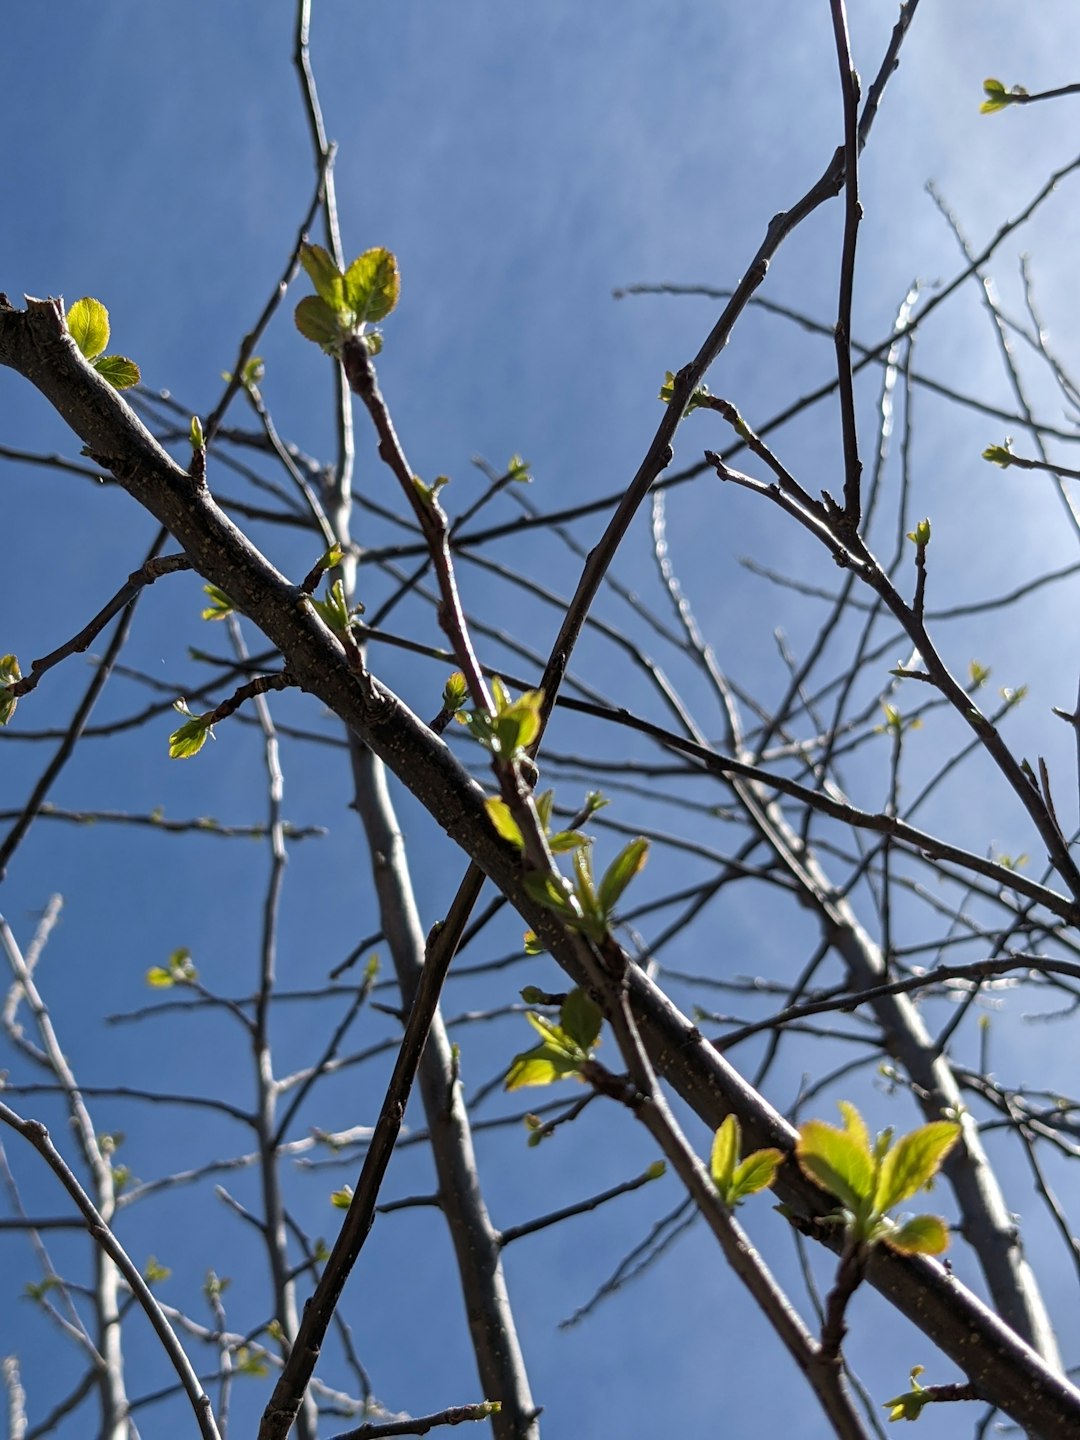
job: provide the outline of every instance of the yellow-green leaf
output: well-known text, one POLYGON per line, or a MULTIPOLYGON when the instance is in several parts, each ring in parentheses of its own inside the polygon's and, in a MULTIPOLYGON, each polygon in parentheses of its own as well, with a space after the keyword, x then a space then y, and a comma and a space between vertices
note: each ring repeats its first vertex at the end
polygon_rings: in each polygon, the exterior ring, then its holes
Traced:
POLYGON ((509 1069, 504 1084, 506 1090, 511 1091, 528 1086, 546 1085, 558 1080, 578 1075, 583 1058, 569 1054, 561 1047, 545 1044, 516 1056, 509 1069))
POLYGON ((90 297, 83 297, 71 306, 66 316, 68 330, 84 357, 91 361, 102 354, 109 340, 110 330, 108 311, 102 303, 90 297))
POLYGON ((710 1161, 710 1174, 725 1203, 730 1203, 729 1198, 732 1179, 741 1147, 741 1127, 739 1121, 733 1114, 729 1114, 715 1132, 710 1161))
POLYGON ((380 322, 396 307, 400 292, 400 278, 396 259, 392 252, 382 247, 376 247, 365 252, 350 264, 344 278, 344 293, 347 304, 355 313, 358 322, 380 322))
POLYGON ((770 1147, 754 1151, 735 1167, 731 1183, 732 1198, 737 1201, 768 1188, 773 1184, 777 1171, 785 1160, 784 1152, 777 1148, 770 1147))
POLYGON ((881 1166, 873 1201, 874 1209, 882 1214, 913 1195, 930 1181, 959 1137, 961 1127, 954 1122, 936 1121, 921 1127, 900 1138, 885 1157, 881 1166))
POLYGON ((215 621, 224 619, 235 609, 228 596, 218 587, 208 582, 203 588, 204 592, 209 598, 211 603, 201 611, 201 619, 208 621, 215 621))
POLYGON ((486 797, 485 802, 485 810, 499 836, 520 850, 524 849, 524 837, 508 805, 500 797, 486 797))
POLYGON ((202 717, 195 717, 182 725, 169 736, 169 758, 190 758, 198 754, 203 747, 208 736, 212 735, 212 727, 204 721, 202 717))
POLYGON ((632 879, 641 871, 647 860, 649 845, 646 839, 638 837, 627 844, 608 867, 600 883, 598 894, 599 907, 605 917, 609 917, 632 879))
POLYGON ((296 306, 294 313, 295 324, 300 333, 310 340, 325 348, 331 349, 341 343, 342 335, 335 313, 321 296, 314 295, 305 297, 296 306))
POLYGON ((804 1172, 821 1184, 853 1211, 859 1211, 868 1201, 874 1187, 874 1164, 868 1148, 847 1129, 839 1129, 819 1120, 810 1120, 801 1126, 795 1153, 804 1172))
POLYGON ((111 356, 100 356, 92 361, 94 368, 117 390, 126 389, 138 384, 141 377, 138 365, 133 361, 125 357, 113 355, 111 356))
POLYGON ((21 677, 20 667, 14 653, 0 657, 0 726, 7 725, 14 714, 17 704, 17 697, 13 695, 9 687, 16 683, 21 677))
POLYGON ((301 247, 300 256, 301 263, 312 282, 318 295, 333 312, 343 308, 345 301, 344 279, 333 258, 324 247, 306 243, 301 247))
POLYGON ((902 1253, 936 1255, 943 1253, 949 1246, 949 1231, 944 1219, 935 1215, 918 1215, 883 1236, 884 1241, 889 1247, 902 1253))
POLYGON ((603 1019, 601 1010, 582 988, 575 988, 567 996, 560 1009, 560 1030, 585 1052, 591 1052, 598 1042, 603 1019))

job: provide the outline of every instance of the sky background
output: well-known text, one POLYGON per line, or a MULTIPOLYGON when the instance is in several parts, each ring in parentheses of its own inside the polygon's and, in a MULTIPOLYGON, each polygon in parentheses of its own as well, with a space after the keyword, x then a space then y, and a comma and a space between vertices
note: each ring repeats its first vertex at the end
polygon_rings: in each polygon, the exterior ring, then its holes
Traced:
MULTIPOLYGON (((625 488, 655 431, 660 380, 692 357, 718 313, 715 299, 612 296, 635 282, 732 287, 776 214, 816 180, 842 134, 828 5, 710 3, 515 6, 315 0, 312 50, 328 133, 339 145, 335 174, 346 254, 385 244, 401 263, 403 302, 388 322, 379 377, 416 472, 451 475, 451 514, 482 491, 472 457, 529 459, 533 502, 551 509, 625 488)), ((204 417, 286 260, 315 184, 292 57, 293 5, 282 0, 72 6, 45 0, 4 15, 8 79, 0 103, 0 287, 10 295, 98 296, 111 310, 113 349, 138 360, 145 384, 204 417)), ((113 1026, 103 1019, 152 1004, 143 972, 186 945, 212 989, 246 995, 255 977, 266 847, 100 825, 87 831, 41 820, 17 854, 0 891, 0 906, 24 946, 50 893, 66 901, 40 977, 80 1080, 251 1099, 250 1059, 225 1020, 202 1011, 113 1026)), ((565 1437, 825 1432, 806 1394, 702 1237, 685 1237, 649 1275, 572 1331, 556 1330, 679 1196, 668 1180, 508 1251, 510 1287, 546 1435, 565 1437)), ((985 76, 1038 89, 1068 83, 1080 36, 1076 5, 1043 0, 1037 18, 1012 2, 924 0, 864 158, 855 337, 877 343, 914 278, 929 288, 961 269, 955 243, 923 186, 933 179, 979 248, 1074 153, 1073 101, 980 117, 985 76)), ((919 393, 910 514, 933 519, 938 603, 986 595, 1077 558, 1058 500, 1034 476, 988 468, 979 452, 1005 438, 1002 424, 919 393)), ((122 494, 55 471, 5 463, 0 645, 27 665, 82 625, 142 560, 155 526, 122 494)), ((702 480, 670 494, 670 544, 699 620, 726 670, 769 701, 784 691, 772 633, 781 627, 797 653, 813 635, 821 612, 739 567, 740 556, 830 584, 829 563, 761 501, 702 480)), ((444 1229, 419 1209, 381 1220, 344 1302, 378 1397, 415 1413, 479 1398, 444 1229)), ((283 984, 315 984, 377 924, 342 751, 284 743, 288 818, 332 832, 291 849, 281 943, 283 984)), ((166 715, 143 730, 88 742, 51 797, 59 805, 261 821, 261 753, 256 732, 230 724, 192 765, 168 762, 166 715)), ((950 628, 947 659, 993 664, 995 683, 1031 686, 1009 734, 1022 754, 1045 755, 1075 818, 1073 740, 1049 708, 1073 704, 1075 580, 997 620, 950 628)), ((628 1120, 591 1110, 579 1126, 534 1151, 517 1131, 480 1137, 479 1163, 497 1224, 511 1224, 639 1173, 654 1156, 628 1120)), ((245 1290, 257 1258, 250 1232, 215 1199, 179 1189, 125 1213, 125 1244, 174 1268, 161 1298, 193 1309, 208 1265, 245 1290)), ((829 374, 831 342, 751 311, 708 381, 758 423, 829 374)), ((993 271, 1009 308, 1021 310, 1016 256, 1028 252, 1052 342, 1075 369, 1080 235, 1074 178, 998 256, 993 271)), ((327 461, 334 453, 329 365, 290 322, 300 282, 262 342, 265 398, 282 436, 327 461)), ((127 1135, 122 1158, 140 1178, 243 1148, 244 1138, 201 1114, 102 1099, 94 1122, 127 1135)), ((226 648, 199 628, 200 582, 177 575, 143 597, 127 661, 180 693, 203 678, 187 647, 226 648)), ((975 288, 967 286, 918 341, 918 368, 1000 405, 1013 404, 975 288)), ((792 974, 806 951, 797 929, 764 924, 754 890, 670 960, 696 970, 792 974)), ((843 211, 833 204, 800 229, 774 262, 763 295, 832 323, 843 211)), ((0 1301, 0 1354, 18 1349, 34 1418, 76 1380, 78 1363, 27 1299, 0 1301)), ((1030 850, 1030 836, 977 771, 934 812, 959 844, 1030 850)), ((869 1299, 856 1357, 875 1398, 895 1393, 930 1347, 869 1299)), ((468 607, 546 654, 559 614, 463 563, 460 578, 468 607)), ((78 444, 19 376, 0 372, 0 445, 78 458, 78 444)), ((398 788, 425 927, 441 916, 462 864, 398 788)), ((838 487, 839 424, 822 407, 784 433, 784 454, 810 490, 838 487)), ((1046 1046, 1047 1028, 1015 1028, 997 1063, 1011 1083, 1069 1084, 1068 1049, 1046 1046)), ((305 1120, 332 1128, 374 1120, 386 1060, 352 1071, 305 1120)), ((91 672, 74 658, 20 705, 17 730, 64 726, 91 672)), ((460 1031, 468 1090, 492 1080, 529 1033, 521 1021, 460 1031)), ((558 984, 554 970, 519 968, 451 986, 446 1013, 510 1005, 522 983, 558 984)), ((1067 1353, 1076 1358, 1075 1282, 1056 1239, 1032 1236, 1067 1353)), ((436 712, 445 669, 386 652, 378 672, 425 717, 436 712)), ((575 572, 559 545, 499 543, 489 554, 568 594, 575 572)), ((857 67, 869 83, 895 17, 892 6, 855 0, 849 11, 857 67)), ((354 1176, 347 1167, 296 1175, 290 1200, 310 1234, 331 1232, 328 1190, 354 1176)), ((279 1070, 301 1063, 334 1020, 329 1002, 282 1013, 279 1070)), ((0 743, 0 810, 19 808, 51 747, 0 743)), ((622 582, 662 609, 645 526, 636 526, 616 567, 622 582)), ((586 641, 581 669, 598 691, 626 699, 627 663, 615 646, 586 641)), ((258 525, 252 535, 288 574, 303 574, 314 541, 258 525)), ((164 1374, 138 1320, 128 1326, 131 1393, 149 1393, 164 1374)), ((431 1178, 420 1145, 394 1158, 387 1196, 423 1193, 431 1178)), ((723 443, 715 416, 695 414, 681 432, 676 467, 723 443)), ((395 504, 359 416, 356 489, 395 504)), ((0 1234, 6 1298, 36 1272, 26 1242, 0 1234)), ((107 722, 146 704, 146 686, 117 677, 94 717, 107 722)), ((18 1155, 24 1200, 43 1214, 63 1208, 53 1185, 18 1155)), ((882 1124, 914 1117, 865 1078, 855 1098, 882 1124)), ((605 733, 554 729, 551 746, 604 755, 605 733)), ((307 701, 285 697, 274 714, 337 736, 307 701)), ((512 952, 521 927, 511 921, 477 947, 473 962, 512 952)), ((399 624, 430 644, 440 640, 429 610, 409 603, 399 624)), ((769 1098, 785 1109, 801 1082, 797 1060, 778 1070, 769 1098)), ((609 595, 603 617, 655 647, 635 614, 609 595)), ((533 680, 525 661, 489 637, 483 658, 533 680)), ((239 1429, 261 1408, 263 1386, 252 1380, 234 1401, 239 1429)), ((356 538, 377 546, 397 532, 357 512, 356 538)), ((141 1434, 178 1434, 162 1405, 140 1415, 141 1434)), ((362 568, 359 592, 371 611, 391 582, 362 568)), ((868 373, 857 389, 868 438, 879 375, 868 373)), ((1032 379, 1045 418, 1064 425, 1061 398, 1032 379)), ((385 1017, 368 1016, 353 1049, 394 1033, 385 1017)), ((930 769, 950 734, 932 734, 913 770, 930 769)), ((663 662, 696 703, 696 680, 668 653, 663 662)), ((864 799, 880 805, 884 771, 867 766, 864 799)), ((631 677, 630 700, 655 719, 664 713, 631 677)), ((239 1173, 229 1192, 255 1204, 254 1175, 239 1173)), ((764 1204, 747 1221, 764 1238, 774 1223, 764 1204)), ((86 1247, 57 1240, 54 1251, 75 1266, 86 1247)), ((1030 1205, 1030 1180, 1017 1174, 1011 1204, 1030 1205)), ((214 490, 239 494, 238 479, 210 474, 214 490)), ((588 546, 603 522, 596 517, 573 531, 588 546)), ((238 1328, 263 1313, 235 1299, 238 1328)), ((793 1258, 777 1248, 775 1263, 794 1282, 793 1258)), ((931 1415, 927 1435, 960 1433, 931 1415)))

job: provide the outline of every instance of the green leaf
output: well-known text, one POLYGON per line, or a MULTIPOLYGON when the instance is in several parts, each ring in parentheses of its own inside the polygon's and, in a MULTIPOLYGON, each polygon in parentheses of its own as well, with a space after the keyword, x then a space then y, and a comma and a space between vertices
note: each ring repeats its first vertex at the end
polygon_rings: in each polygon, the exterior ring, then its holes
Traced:
POLYGON ((193 716, 187 706, 186 702, 182 699, 174 703, 174 709, 189 716, 189 720, 169 736, 169 758, 189 758, 197 754, 203 746, 208 736, 213 734, 212 726, 205 716, 193 716))
POLYGON ((508 462, 506 472, 510 481, 518 483, 531 483, 533 478, 530 472, 528 463, 519 454, 513 454, 508 462))
POLYGON ((582 988, 576 988, 569 993, 560 1010, 560 1029, 585 1052, 591 1052, 598 1043, 603 1018, 601 1010, 582 988))
POLYGON ((108 311, 102 303, 90 297, 83 297, 71 306, 66 316, 68 330, 84 357, 91 361, 102 354, 109 340, 110 330, 108 311))
POLYGON ((175 978, 169 970, 160 966, 154 966, 147 970, 145 976, 146 983, 152 988, 169 988, 176 983, 175 978))
POLYGON ((929 544, 931 536, 931 527, 928 519, 924 519, 918 523, 913 531, 907 533, 907 538, 920 548, 924 548, 929 544))
POLYGON ((524 850, 524 838, 518 824, 505 801, 497 797, 486 797, 485 808, 489 818, 500 837, 507 841, 519 850, 524 850))
POLYGON ((449 677, 444 687, 442 695, 442 704, 444 709, 455 715, 462 709, 468 699, 468 689, 466 680, 462 671, 455 671, 449 677))
POLYGON ((139 383, 141 376, 138 365, 128 358, 114 355, 96 358, 91 362, 96 371, 117 390, 127 389, 139 383))
POLYGON ((161 1283, 169 1279, 172 1273, 170 1268, 159 1263, 154 1255, 150 1255, 147 1260, 142 1273, 147 1284, 151 1286, 157 1283, 161 1283))
POLYGON ((988 446, 982 453, 982 458, 1002 468, 1008 468, 1013 462, 1013 457, 1007 441, 1005 446, 997 445, 988 446))
POLYGON ((193 450, 199 450, 205 448, 205 439, 202 425, 198 416, 193 415, 191 419, 189 430, 189 440, 193 450))
POLYGON ((206 583, 203 588, 204 592, 209 598, 211 603, 201 611, 201 619, 208 621, 220 621, 233 612, 235 608, 227 595, 216 586, 211 583, 206 583))
POLYGON ((556 854, 570 852, 590 842, 587 837, 579 831, 560 831, 547 837, 548 845, 551 851, 556 854))
POLYGON ((803 1171, 823 1186, 854 1213, 864 1209, 872 1194, 874 1183, 874 1164, 867 1145, 847 1129, 839 1129, 819 1120, 811 1120, 801 1125, 795 1154, 803 1171))
POLYGON ((729 1198, 732 1180, 741 1148, 741 1126, 734 1114, 728 1114, 715 1133, 710 1160, 710 1174, 725 1204, 731 1203, 729 1198))
POLYGON ((869 1132, 861 1114, 853 1104, 845 1100, 836 1102, 844 1121, 844 1128, 855 1141, 869 1153, 872 1149, 869 1132))
POLYGON ((529 930, 524 933, 523 942, 523 947, 526 955, 534 956, 545 953, 546 949, 546 945, 539 938, 534 931, 529 930))
POLYGON ((737 1202, 772 1186, 778 1170, 786 1158, 782 1150, 770 1147, 751 1152, 735 1169, 731 1185, 732 1201, 737 1202))
POLYGON ((922 1410, 929 1398, 928 1391, 918 1383, 918 1377, 926 1368, 918 1364, 910 1371, 911 1390, 884 1403, 883 1408, 890 1410, 889 1418, 890 1422, 904 1420, 913 1422, 918 1420, 922 1410))
POLYGON ((882 1164, 873 1199, 874 1209, 882 1215, 921 1189, 935 1176, 945 1157, 955 1144, 960 1134, 960 1127, 956 1122, 936 1121, 921 1127, 901 1137, 887 1154, 882 1164))
POLYGON ((323 246, 305 243, 301 246, 300 260, 318 295, 331 312, 339 312, 346 306, 344 279, 333 258, 323 246))
POLYGON ((531 1086, 546 1085, 562 1079, 577 1076, 580 1072, 582 1057, 575 1057, 556 1045, 544 1044, 516 1056, 509 1069, 503 1087, 508 1091, 531 1086))
POLYGON ((885 1232, 882 1238, 889 1247, 902 1253, 936 1255, 943 1253, 949 1246, 949 1231, 944 1219, 935 1215, 918 1215, 891 1231, 885 1232))
POLYGON ((400 292, 400 278, 396 259, 392 252, 384 248, 376 247, 365 252, 351 263, 344 276, 344 289, 346 301, 361 323, 382 321, 397 305, 400 292))
POLYGON ((320 296, 307 296, 298 303, 294 312, 295 325, 302 335, 329 351, 336 350, 344 338, 335 313, 320 296))
POLYGON ((22 678, 19 665, 14 654, 0 656, 0 726, 7 725, 15 712, 18 697, 14 696, 9 688, 22 678))
POLYGON ((1028 92, 1023 86, 1015 85, 1008 90, 999 79, 989 78, 984 81, 983 88, 986 97, 980 107, 980 113, 987 114, 996 112, 1026 97, 1028 92))
POLYGON ((353 1189, 351 1185, 347 1184, 331 1193, 331 1203, 336 1208, 347 1210, 351 1203, 353 1195, 353 1189))
POLYGON ((621 896, 632 879, 639 873, 646 863, 649 846, 646 839, 638 837, 627 844, 607 869, 601 881, 598 893, 599 906, 605 918, 610 917, 621 896))

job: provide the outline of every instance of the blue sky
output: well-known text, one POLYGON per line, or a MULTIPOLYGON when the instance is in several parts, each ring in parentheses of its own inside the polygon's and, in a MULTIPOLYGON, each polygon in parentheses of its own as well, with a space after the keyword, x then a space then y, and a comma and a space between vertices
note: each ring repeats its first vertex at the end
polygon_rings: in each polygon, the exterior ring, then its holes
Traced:
MULTIPOLYGON (((316 0, 313 51, 328 132, 340 145, 335 175, 347 253, 385 244, 400 258, 404 298, 388 325, 379 376, 416 471, 453 476, 447 507, 463 509, 480 491, 472 456, 531 461, 534 503, 551 508, 624 488, 656 428, 660 379, 690 358, 715 318, 715 300, 611 295, 635 281, 732 286, 776 213, 816 179, 840 137, 840 108, 827 6, 680 1, 664 6, 358 4, 316 0)), ((310 150, 291 61, 291 3, 42 3, 5 16, 0 287, 10 295, 97 295, 111 310, 114 349, 138 359, 145 383, 205 416, 288 254, 314 185, 310 150)), ((65 895, 65 917, 40 976, 76 1070, 87 1083, 139 1083, 250 1098, 249 1063, 224 1022, 201 1014, 107 1028, 100 1017, 145 1006, 144 969, 188 945, 208 983, 232 994, 251 989, 266 855, 262 846, 98 826, 93 833, 41 821, 17 853, 0 904, 24 945, 49 893, 65 895)), ((825 1432, 773 1342, 701 1237, 684 1239, 650 1275, 571 1332, 556 1330, 678 1195, 667 1181, 509 1251, 508 1274, 548 1435, 564 1437, 698 1433, 724 1413, 730 1435, 825 1432)), ((922 186, 934 179, 980 246, 1072 153, 1071 104, 979 117, 985 75, 1038 88, 1065 83, 1080 37, 1075 5, 1045 0, 1036 22, 1012 3, 957 0, 920 10, 864 164, 856 335, 877 342, 913 278, 931 286, 960 268, 955 245, 922 186)), ((27 662, 76 630, 141 560, 155 528, 123 495, 56 472, 4 464, 5 569, 0 646, 27 662)), ((1076 558, 1057 500, 1029 476, 988 470, 978 452, 1005 437, 999 423, 920 398, 912 513, 932 515, 944 603, 1076 558)), ((753 498, 701 481, 670 496, 671 543, 693 603, 726 668, 773 699, 786 683, 771 639, 777 626, 804 645, 818 613, 739 568, 742 555, 828 583, 821 556, 753 498)), ((407 1211, 381 1222, 346 1300, 379 1397, 417 1412, 478 1397, 445 1236, 428 1213, 407 1211)), ((313 984, 374 925, 371 886, 351 821, 344 756, 286 743, 287 809, 295 823, 329 825, 331 836, 293 849, 281 936, 283 980, 313 984)), ((255 734, 230 725, 192 766, 167 762, 165 716, 141 732, 90 742, 52 797, 57 804, 260 820, 261 760, 255 734)), ((478 1142, 496 1220, 506 1225, 636 1174, 653 1156, 629 1121, 593 1110, 575 1130, 536 1152, 502 1132, 478 1142)), ((1060 626, 1076 600, 1058 590, 1002 627, 958 627, 949 660, 993 662, 996 682, 1031 685, 1031 701, 1016 718, 1017 745, 1072 777, 1071 739, 1048 707, 1071 704, 1077 658, 1060 626)), ((183 1190, 130 1213, 129 1245, 173 1265, 172 1300, 193 1307, 207 1265, 232 1274, 235 1297, 254 1263, 250 1235, 218 1203, 183 1190)), ((829 372, 830 343, 749 313, 708 383, 759 422, 829 372)), ((315 457, 334 454, 328 364, 292 328, 290 297, 262 343, 265 397, 281 433, 315 457)), ((1040 301, 1065 360, 1078 323, 1074 260, 1080 245, 1073 181, 1000 257, 1000 288, 1018 311, 1017 253, 1031 251, 1040 301)), ((129 661, 180 692, 200 675, 186 651, 206 641, 198 581, 175 576, 143 598, 129 661)), ((1009 393, 973 290, 920 340, 916 362, 927 372, 1005 404, 1009 393)), ((135 1173, 229 1152, 237 1137, 172 1110, 102 1102, 101 1129, 124 1128, 135 1173)), ((841 214, 835 205, 799 231, 775 262, 764 294, 832 323, 841 214)), ((0 1353, 18 1347, 36 1414, 74 1363, 27 1301, 0 1305, 0 1353)), ((77 444, 18 376, 0 372, 0 444, 77 458, 77 444)), ((559 616, 462 565, 466 604, 545 653, 559 616)), ((440 916, 461 866, 414 803, 400 796, 426 926, 440 916)), ((798 930, 765 929, 750 897, 725 911, 723 937, 738 973, 778 972, 798 930)), ((1018 851, 1031 838, 979 785, 940 809, 963 843, 1018 851)), ((810 490, 834 484, 840 439, 835 413, 819 410, 784 437, 810 490)), ((900 1325, 855 1340, 874 1393, 891 1394, 927 1350, 900 1325)), ((64 724, 90 673, 78 658, 51 674, 17 716, 26 728, 64 724)), ((523 1023, 461 1032, 470 1088, 492 1078, 526 1034, 523 1023)), ((370 1065, 328 1092, 325 1126, 372 1120, 384 1076, 370 1065)), ((500 542, 490 553, 567 594, 574 572, 560 547, 500 542)), ((423 715, 437 710, 443 671, 387 653, 380 672, 423 715)), ((855 0, 850 15, 857 64, 868 82, 894 18, 891 7, 855 0)), ((0 744, 0 809, 20 805, 47 749, 0 744)), ((453 989, 446 1011, 510 1004, 532 976, 516 969, 453 989)), ((617 573, 651 605, 662 606, 642 527, 631 534, 617 573)), ((327 1172, 297 1176, 294 1202, 312 1234, 331 1227, 327 1172)), ((328 1005, 282 1027, 283 1070, 298 1062, 328 1025, 328 1005)), ((596 688, 624 700, 625 659, 591 640, 583 652, 596 688)), ((289 573, 302 574, 309 541, 264 525, 254 537, 289 573)), ((391 504, 390 482, 358 422, 357 489, 391 504)), ((387 1194, 421 1192, 430 1179, 417 1147, 395 1159, 387 1194)), ((713 417, 695 415, 683 430, 676 465, 720 443, 713 417)), ((1045 1063, 1045 1032, 1018 1031, 1008 1040, 1023 1080, 1045 1063)), ((94 719, 124 716, 147 701, 144 687, 114 680, 94 719)), ((133 1393, 161 1379, 150 1343, 131 1325, 133 1393)), ((26 1245, 0 1236, 0 1272, 34 1274, 26 1245)), ((604 734, 554 729, 552 745, 601 753, 604 734)), ((51 1214, 59 1197, 24 1164, 24 1195, 51 1214)), ((429 611, 407 606, 402 625, 430 644, 439 640, 429 611)), ((274 713, 334 733, 307 703, 289 698, 274 713)), ((769 1098, 789 1105, 801 1073, 792 1059, 769 1098)), ((362 570, 361 595, 372 609, 390 582, 362 570)), ((356 515, 361 543, 384 543, 388 527, 356 515)), ((617 628, 640 623, 610 596, 602 613, 617 628)), ((259 1410, 255 1382, 236 1402, 237 1423, 259 1410)), ((521 672, 525 663, 489 641, 485 658, 521 672)), ((878 378, 858 389, 868 437, 878 378)), ((907 1121, 867 1083, 866 1108, 907 1121)), ((1063 1277, 1047 1286, 1062 1315, 1073 1302, 1063 1277)), ((519 926, 505 924, 489 953, 511 951, 519 926)), ((254 1180, 240 1174, 229 1188, 254 1203, 254 1180)), ((702 970, 701 935, 678 958, 702 970)), ((393 1033, 373 1016, 355 1042, 393 1033)), ((149 1411, 142 1434, 163 1433, 162 1411, 149 1411)), ((1047 415, 1060 423, 1060 401, 1040 388, 1047 415)), ((793 1259, 773 1242, 776 1263, 794 1280, 793 1259)), ((770 1234, 767 1205, 750 1228, 770 1234)))

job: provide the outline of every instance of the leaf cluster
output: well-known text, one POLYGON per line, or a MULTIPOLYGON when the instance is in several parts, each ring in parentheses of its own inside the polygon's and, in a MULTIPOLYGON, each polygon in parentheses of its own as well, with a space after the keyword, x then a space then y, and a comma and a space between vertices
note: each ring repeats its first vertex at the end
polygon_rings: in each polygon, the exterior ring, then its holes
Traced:
POLYGON ((341 271, 328 251, 319 245, 303 244, 299 258, 317 293, 301 300, 295 309, 295 323, 301 333, 331 355, 339 355, 346 339, 361 338, 371 354, 378 354, 382 340, 377 332, 364 333, 366 325, 383 320, 396 306, 400 292, 400 279, 396 258, 389 250, 379 247, 370 249, 355 259, 345 271, 341 271))
MULTIPOLYGON (((570 991, 562 1003, 558 1023, 532 1011, 525 1017, 541 1037, 541 1043, 530 1050, 517 1055, 509 1068, 505 1081, 505 1090, 511 1091, 527 1086, 545 1085, 564 1078, 581 1078, 582 1067, 591 1060, 600 1040, 602 1011, 581 988, 570 991)), ((530 1135, 530 1145, 537 1142, 530 1135)))
POLYGON ((746 1197, 771 1187, 785 1156, 782 1150, 772 1147, 759 1149, 740 1159, 742 1144, 741 1126, 735 1114, 729 1114, 715 1133, 710 1162, 710 1173, 721 1199, 726 1206, 734 1208, 746 1197))
POLYGON ((948 1226, 939 1215, 918 1215, 898 1225, 887 1213, 923 1188, 929 1188, 944 1159, 959 1138, 960 1126, 952 1121, 933 1121, 893 1141, 893 1129, 886 1129, 873 1141, 856 1106, 841 1100, 842 1128, 815 1119, 801 1125, 795 1154, 804 1172, 842 1201, 841 1217, 850 1241, 865 1248, 881 1242, 902 1253, 938 1255, 948 1247, 948 1226))
POLYGON ((110 325, 108 311, 101 302, 90 297, 82 297, 69 308, 65 317, 68 330, 85 359, 116 389, 123 390, 139 383, 140 372, 136 363, 126 357, 103 354, 110 337, 110 325))

